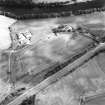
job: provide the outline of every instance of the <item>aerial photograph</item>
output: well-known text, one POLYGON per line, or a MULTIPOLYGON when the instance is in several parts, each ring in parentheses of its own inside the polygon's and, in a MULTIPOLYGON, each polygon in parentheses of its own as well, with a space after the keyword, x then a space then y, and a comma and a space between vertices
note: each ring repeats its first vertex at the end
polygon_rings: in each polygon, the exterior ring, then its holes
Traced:
POLYGON ((0 105, 105 105, 105 0, 0 0, 0 105))

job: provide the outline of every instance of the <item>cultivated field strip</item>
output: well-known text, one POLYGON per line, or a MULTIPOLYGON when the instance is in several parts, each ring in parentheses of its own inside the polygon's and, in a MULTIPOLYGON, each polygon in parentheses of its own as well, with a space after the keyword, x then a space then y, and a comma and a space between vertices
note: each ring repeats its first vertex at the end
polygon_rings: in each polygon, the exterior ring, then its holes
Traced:
MULTIPOLYGON (((38 4, 37 4, 32 8, 31 9, 27 7, 31 7, 30 6, 28 3, 29 6, 27 6, 25 5, 26 9, 27 8, 27 12, 25 9, 23 4, 23 2, 21 6, 23 7, 17 9, 17 8, 14 7, 18 6, 20 6, 13 3, 13 4, 12 8, 10 5, 8 8, 6 7, 7 5, 1 8, 0 13, 1 15, 5 15, 5 16, 13 18, 22 20, 27 19, 39 19, 50 18, 61 17, 65 17, 74 15, 75 16, 85 14, 85 15, 88 14, 92 14, 90 13, 105 11, 105 8, 103 4, 105 3, 105 1, 103 0, 94 0, 90 2, 83 2, 71 4, 68 3, 67 5, 62 5, 62 2, 61 5, 56 5, 56 3, 51 5, 48 3, 49 4, 45 3, 47 4, 43 3, 45 4, 42 3, 42 5, 38 4), (18 10, 20 11, 22 12, 18 12, 18 10)), ((9 4, 11 3, 6 3, 9 4)), ((4 4, 6 4, 5 2, 4 4)))

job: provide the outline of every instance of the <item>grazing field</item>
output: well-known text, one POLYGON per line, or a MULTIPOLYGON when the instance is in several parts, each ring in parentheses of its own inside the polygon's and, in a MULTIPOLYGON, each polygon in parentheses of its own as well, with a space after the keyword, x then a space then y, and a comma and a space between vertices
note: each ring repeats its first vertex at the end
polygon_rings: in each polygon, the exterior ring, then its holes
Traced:
MULTIPOLYGON (((96 57, 100 56, 100 53, 99 55, 92 59, 90 61, 79 68, 78 69, 77 71, 63 78, 58 82, 54 84, 53 84, 42 91, 38 93, 38 95, 36 97, 36 105, 51 105, 56 103, 58 105, 79 105, 79 100, 80 96, 86 96, 91 97, 95 95, 96 93, 97 97, 95 98, 89 98, 91 99, 86 102, 86 105, 104 105, 104 99, 105 93, 104 95, 105 89, 105 75, 103 71, 101 71, 101 69, 97 63, 96 57), (100 93, 103 95, 98 95, 100 93)), ((105 57, 103 58, 104 60, 105 58, 105 57)), ((104 54, 103 52, 102 54, 104 54)), ((104 63, 103 64, 104 66, 104 63)))

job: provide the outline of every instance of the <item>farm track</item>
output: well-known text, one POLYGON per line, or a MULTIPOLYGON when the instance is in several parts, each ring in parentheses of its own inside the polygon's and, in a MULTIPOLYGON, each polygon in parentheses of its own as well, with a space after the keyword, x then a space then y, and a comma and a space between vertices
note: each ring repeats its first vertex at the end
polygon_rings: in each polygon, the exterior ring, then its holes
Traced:
POLYGON ((80 105, 85 105, 90 102, 98 99, 99 98, 104 98, 105 96, 105 92, 101 92, 96 94, 88 96, 83 96, 80 100, 80 105))

